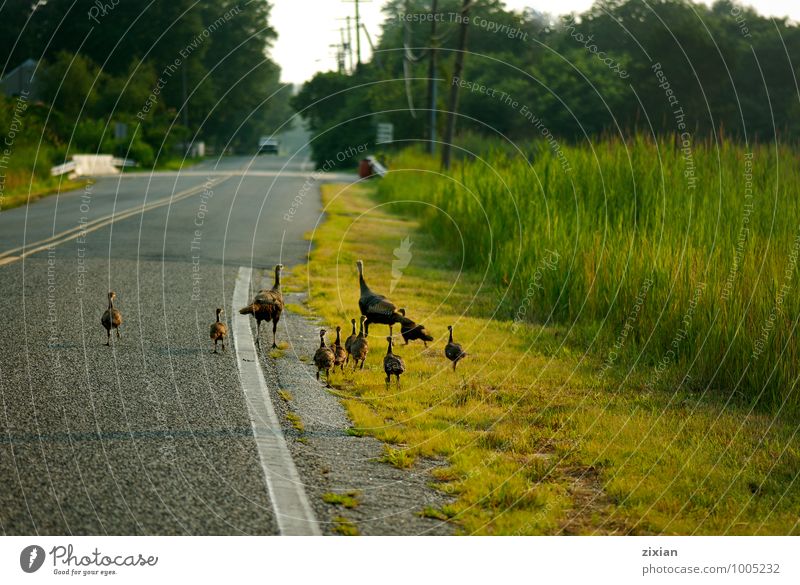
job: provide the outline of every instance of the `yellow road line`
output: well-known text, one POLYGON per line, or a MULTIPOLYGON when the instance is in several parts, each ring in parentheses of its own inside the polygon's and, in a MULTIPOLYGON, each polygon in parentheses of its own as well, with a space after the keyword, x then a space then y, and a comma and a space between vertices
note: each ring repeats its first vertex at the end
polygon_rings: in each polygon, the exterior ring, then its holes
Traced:
POLYGON ((0 253, 0 266, 13 263, 33 254, 40 252, 100 229, 118 221, 173 203, 177 202, 196 194, 210 187, 216 186, 230 179, 233 175, 229 174, 222 177, 185 190, 168 197, 156 200, 150 203, 118 213, 105 216, 91 221, 85 224, 74 227, 44 239, 0 253))

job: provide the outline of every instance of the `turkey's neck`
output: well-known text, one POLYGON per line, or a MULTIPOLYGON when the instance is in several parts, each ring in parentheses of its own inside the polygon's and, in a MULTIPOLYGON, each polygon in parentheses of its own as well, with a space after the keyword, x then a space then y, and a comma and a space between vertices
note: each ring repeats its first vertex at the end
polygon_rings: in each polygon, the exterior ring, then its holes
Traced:
POLYGON ((370 292, 370 290, 365 281, 363 274, 363 270, 359 268, 359 278, 360 290, 362 294, 370 292))

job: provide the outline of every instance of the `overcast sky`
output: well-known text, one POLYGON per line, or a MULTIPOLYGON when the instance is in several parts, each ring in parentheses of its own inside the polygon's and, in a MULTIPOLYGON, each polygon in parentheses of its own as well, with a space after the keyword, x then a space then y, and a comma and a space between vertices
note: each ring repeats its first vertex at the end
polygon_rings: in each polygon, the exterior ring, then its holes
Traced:
MULTIPOLYGON (((318 71, 332 70, 336 68, 335 49, 329 45, 339 43, 340 36, 339 28, 345 25, 345 17, 354 15, 354 3, 347 0, 273 0, 272 24, 279 33, 279 37, 272 51, 272 57, 282 67, 282 81, 298 83, 308 80, 318 71)), ((506 7, 519 10, 528 7, 545 12, 554 12, 553 5, 558 13, 581 12, 590 7, 593 0, 505 0, 506 7)), ((762 14, 772 16, 788 16, 800 22, 800 0, 744 0, 744 4, 752 6, 762 14)), ((381 11, 386 2, 382 0, 363 0, 359 3, 361 18, 375 41, 384 17, 381 11)), ((362 36, 362 59, 366 60, 370 53, 368 41, 362 36)), ((707 4, 712 4, 714 0, 703 0, 707 4)))

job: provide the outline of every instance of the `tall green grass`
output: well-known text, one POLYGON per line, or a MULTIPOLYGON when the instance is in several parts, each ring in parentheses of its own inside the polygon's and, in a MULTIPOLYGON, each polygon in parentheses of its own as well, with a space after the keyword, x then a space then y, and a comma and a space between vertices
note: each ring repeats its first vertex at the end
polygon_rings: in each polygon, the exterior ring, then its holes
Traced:
POLYGON ((419 215, 424 225, 450 253, 454 265, 486 273, 485 287, 475 291, 476 297, 492 296, 496 317, 566 325, 576 339, 598 357, 603 368, 635 368, 636 391, 683 386, 738 403, 798 414, 800 403, 795 385, 800 371, 796 327, 800 311, 797 253, 800 246, 800 171, 796 154, 788 146, 760 145, 750 149, 727 141, 685 145, 665 139, 658 142, 637 138, 627 142, 608 140, 588 146, 562 146, 562 159, 543 148, 511 158, 506 151, 460 162, 447 174, 440 173, 435 161, 412 150, 399 154, 391 163, 392 173, 380 182, 377 196, 400 211, 419 215))

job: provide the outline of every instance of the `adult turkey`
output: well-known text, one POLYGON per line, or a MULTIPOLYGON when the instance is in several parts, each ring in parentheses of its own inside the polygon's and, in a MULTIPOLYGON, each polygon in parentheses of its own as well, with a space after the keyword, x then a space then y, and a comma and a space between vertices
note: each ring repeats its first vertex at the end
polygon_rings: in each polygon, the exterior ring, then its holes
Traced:
POLYGON ((397 310, 402 316, 400 321, 401 329, 401 333, 406 345, 413 340, 422 340, 427 349, 427 342, 434 340, 433 336, 430 335, 422 324, 418 324, 409 318, 407 318, 405 308, 401 308, 397 310))
POLYGON ((365 336, 368 336, 370 323, 387 324, 390 328, 390 334, 393 325, 400 322, 402 315, 398 312, 396 307, 390 300, 383 296, 372 291, 366 283, 363 274, 363 261, 358 259, 357 264, 359 275, 360 292, 359 307, 362 315, 366 317, 365 328, 365 336))
POLYGON ((245 307, 240 309, 240 314, 252 314, 255 318, 257 322, 257 329, 256 344, 260 346, 260 325, 261 321, 272 321, 273 325, 273 342, 272 347, 277 349, 276 338, 276 332, 277 326, 284 308, 284 303, 280 287, 280 276, 283 266, 279 264, 275 266, 274 286, 270 289, 263 289, 258 292, 252 303, 245 307))

